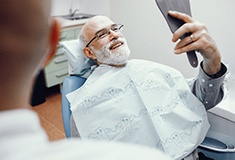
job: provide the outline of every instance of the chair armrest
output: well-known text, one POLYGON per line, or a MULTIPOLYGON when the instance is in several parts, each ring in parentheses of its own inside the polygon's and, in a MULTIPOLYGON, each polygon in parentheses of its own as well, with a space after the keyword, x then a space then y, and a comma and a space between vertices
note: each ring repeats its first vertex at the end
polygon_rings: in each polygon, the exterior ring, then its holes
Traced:
POLYGON ((206 137, 204 141, 198 146, 201 148, 202 148, 218 152, 235 152, 235 147, 231 145, 232 146, 229 146, 222 142, 218 140, 212 138, 206 137))

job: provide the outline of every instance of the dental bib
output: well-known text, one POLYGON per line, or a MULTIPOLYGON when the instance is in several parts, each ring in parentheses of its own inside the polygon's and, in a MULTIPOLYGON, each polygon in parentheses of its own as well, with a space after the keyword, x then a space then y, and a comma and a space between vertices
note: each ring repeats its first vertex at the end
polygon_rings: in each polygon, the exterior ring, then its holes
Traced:
POLYGON ((84 139, 91 139, 113 141, 117 141, 140 144, 156 148, 163 151, 176 160, 184 158, 194 150, 203 140, 209 128, 206 111, 203 105, 192 93, 185 79, 179 72, 172 68, 160 64, 142 60, 130 60, 124 68, 117 68, 106 65, 101 65, 94 70, 82 87, 67 95, 67 97, 71 104, 71 108, 74 120, 80 135, 84 139))

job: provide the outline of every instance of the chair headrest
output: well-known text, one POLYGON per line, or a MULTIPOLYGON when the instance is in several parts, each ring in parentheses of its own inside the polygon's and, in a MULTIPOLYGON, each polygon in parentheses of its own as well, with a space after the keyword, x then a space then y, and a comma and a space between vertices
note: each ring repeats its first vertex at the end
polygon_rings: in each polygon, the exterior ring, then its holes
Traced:
POLYGON ((80 45, 79 39, 75 39, 77 40, 71 40, 60 42, 60 43, 63 47, 63 49, 64 53, 68 60, 69 66, 69 72, 70 76, 71 74, 78 75, 82 77, 87 78, 91 73, 97 66, 97 65, 94 61, 90 59, 85 56, 80 45))

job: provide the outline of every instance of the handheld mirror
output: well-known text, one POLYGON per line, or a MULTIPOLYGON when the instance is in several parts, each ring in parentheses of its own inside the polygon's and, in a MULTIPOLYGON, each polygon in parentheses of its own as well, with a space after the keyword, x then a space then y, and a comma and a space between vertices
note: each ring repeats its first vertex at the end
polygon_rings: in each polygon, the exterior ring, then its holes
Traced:
MULTIPOLYGON (((155 0, 157 5, 164 17, 172 33, 173 33, 181 26, 186 22, 184 22, 182 21, 173 17, 169 16, 168 11, 178 11, 186 14, 190 16, 191 16, 191 13, 189 0, 155 0)), ((187 52, 187 56, 190 63, 192 67, 197 67, 198 65, 198 60, 195 52, 194 50, 192 51, 187 52)), ((181 39, 182 39, 190 35, 190 33, 188 33, 181 37, 181 39)))

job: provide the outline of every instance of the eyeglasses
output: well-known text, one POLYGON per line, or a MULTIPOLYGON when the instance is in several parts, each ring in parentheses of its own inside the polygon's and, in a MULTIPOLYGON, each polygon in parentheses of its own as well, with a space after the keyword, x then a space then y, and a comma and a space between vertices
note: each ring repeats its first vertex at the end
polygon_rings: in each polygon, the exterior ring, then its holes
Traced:
POLYGON ((110 29, 105 28, 98 31, 92 39, 87 43, 86 47, 88 47, 91 43, 93 41, 97 38, 97 39, 101 39, 104 38, 110 34, 110 30, 115 31, 113 32, 117 32, 120 31, 123 27, 125 25, 119 24, 115 24, 111 25, 110 29))

